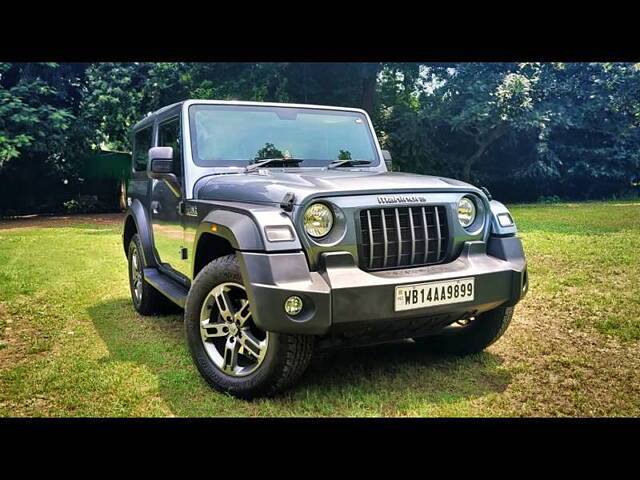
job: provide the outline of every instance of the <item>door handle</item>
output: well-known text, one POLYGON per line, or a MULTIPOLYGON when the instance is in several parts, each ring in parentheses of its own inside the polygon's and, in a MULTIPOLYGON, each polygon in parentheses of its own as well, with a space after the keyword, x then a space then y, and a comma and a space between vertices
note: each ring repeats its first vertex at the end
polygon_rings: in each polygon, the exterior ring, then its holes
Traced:
POLYGON ((158 214, 161 208, 161 204, 157 201, 152 201, 151 204, 152 213, 154 214, 158 214))

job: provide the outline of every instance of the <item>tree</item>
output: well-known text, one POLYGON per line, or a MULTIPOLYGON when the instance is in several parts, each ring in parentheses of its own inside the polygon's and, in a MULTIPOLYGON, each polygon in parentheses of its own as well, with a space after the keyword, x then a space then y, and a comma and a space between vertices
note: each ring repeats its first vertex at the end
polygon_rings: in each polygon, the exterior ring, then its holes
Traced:
POLYGON ((59 193, 64 191, 64 186, 78 179, 76 164, 87 147, 87 132, 78 121, 86 64, 26 63, 2 63, 0 67, 0 182, 3 186, 0 196, 0 206, 13 208, 34 209, 47 203, 59 193))
POLYGON ((591 189, 603 183, 613 182, 621 185, 628 184, 637 175, 640 164, 640 70, 637 65, 620 63, 614 64, 591 63, 587 64, 550 64, 541 70, 541 83, 545 86, 540 99, 541 123, 536 160, 518 172, 521 176, 563 179, 566 183, 578 181, 578 188, 591 189))
POLYGON ((364 108, 370 115, 383 147, 391 149, 395 165, 402 170, 461 178, 499 189, 505 199, 529 200, 543 194, 586 198, 622 193, 640 180, 640 66, 626 63, 500 63, 426 64, 395 62, 349 63, 328 62, 208 63, 168 62, 156 63, 134 62, 124 63, 67 64, 45 63, 0 63, 0 173, 4 184, 17 186, 15 191, 1 193, 4 199, 32 195, 26 204, 37 205, 36 195, 56 191, 63 181, 80 182, 74 163, 98 147, 130 151, 130 128, 153 110, 189 98, 306 103, 364 108), (31 185, 32 172, 38 172, 39 186, 31 185))
POLYGON ((468 63, 452 66, 431 66, 431 72, 436 78, 434 91, 422 95, 422 109, 430 111, 429 120, 438 124, 442 123, 448 125, 453 133, 459 132, 468 138, 470 148, 463 157, 458 160, 461 165, 461 177, 467 181, 471 180, 473 167, 483 158, 490 146, 505 135, 536 127, 539 123, 539 113, 536 109, 537 96, 536 85, 539 79, 539 67, 528 64, 507 64, 493 63, 488 64, 468 63))
POLYGON ((0 68, 0 169, 13 160, 37 156, 55 161, 54 155, 65 151, 69 145, 69 133, 78 112, 79 104, 79 89, 83 74, 83 65, 74 64, 61 66, 54 63, 1 63, 0 68))

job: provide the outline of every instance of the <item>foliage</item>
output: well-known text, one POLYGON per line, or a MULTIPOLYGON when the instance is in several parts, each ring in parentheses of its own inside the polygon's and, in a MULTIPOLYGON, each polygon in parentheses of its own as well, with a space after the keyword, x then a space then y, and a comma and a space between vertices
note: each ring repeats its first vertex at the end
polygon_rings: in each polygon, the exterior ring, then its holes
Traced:
POLYGON ((260 149, 257 153, 255 160, 259 160, 277 158, 281 158, 286 157, 284 153, 275 147, 275 145, 271 143, 266 143, 265 146, 260 149))
POLYGON ((351 151, 339 150, 339 154, 338 155, 337 160, 351 160, 351 151))
POLYGON ((78 96, 77 87, 81 81, 81 71, 77 65, 60 65, 53 63, 40 64, 20 63, 0 63, 0 168, 15 159, 34 157, 38 157, 56 167, 65 161, 65 154, 70 152, 70 140, 74 140, 73 124, 78 110, 78 96))
POLYGON ((549 195, 551 196, 543 196, 539 197, 537 201, 538 203, 549 204, 557 204, 561 202, 561 200, 558 196, 554 195, 549 195))
POLYGON ((67 212, 72 214, 83 213, 96 213, 108 211, 108 206, 106 205, 98 199, 97 195, 80 195, 77 199, 73 199, 65 202, 63 204, 67 212))
POLYGON ((558 193, 572 198, 591 198, 634 190, 633 183, 639 177, 640 134, 639 130, 640 88, 640 72, 637 65, 625 64, 496 63, 486 64, 458 64, 425 66, 426 88, 421 89, 418 107, 398 103, 383 113, 388 133, 387 144, 403 169, 454 176, 495 187, 504 199, 533 200, 538 196, 558 193))
POLYGON ((369 112, 383 148, 390 149, 398 170, 456 177, 487 186, 502 200, 535 200, 541 196, 557 195, 563 198, 593 198, 637 194, 640 187, 640 63, 501 63, 423 64, 398 62, 360 63, 295 62, 251 63, 130 62, 79 64, 33 63, 0 63, 0 180, 15 186, 15 190, 0 193, 0 210, 52 208, 61 196, 69 200, 79 193, 78 163, 94 148, 130 151, 130 130, 134 124, 158 108, 188 98, 209 98, 338 105, 364 108, 369 112), (37 186, 30 181, 38 175, 37 186))

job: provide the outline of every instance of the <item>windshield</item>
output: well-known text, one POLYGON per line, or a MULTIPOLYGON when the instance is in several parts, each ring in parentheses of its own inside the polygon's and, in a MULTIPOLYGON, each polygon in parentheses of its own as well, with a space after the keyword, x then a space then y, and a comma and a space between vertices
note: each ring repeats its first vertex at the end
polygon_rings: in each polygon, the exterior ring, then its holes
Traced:
POLYGON ((189 110, 192 150, 195 163, 200 166, 242 166, 261 159, 278 158, 291 158, 301 160, 300 166, 323 166, 333 161, 350 159, 372 161, 371 166, 378 164, 378 158, 366 117, 358 112, 304 108, 256 106, 220 105, 192 105, 189 110))

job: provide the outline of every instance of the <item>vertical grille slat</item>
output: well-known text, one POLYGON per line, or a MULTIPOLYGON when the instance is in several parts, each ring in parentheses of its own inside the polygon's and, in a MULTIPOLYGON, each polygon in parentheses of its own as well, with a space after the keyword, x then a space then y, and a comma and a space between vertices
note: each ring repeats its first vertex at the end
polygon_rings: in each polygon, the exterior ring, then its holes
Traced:
POLYGON ((422 207, 422 213, 423 223, 424 233, 425 247, 424 258, 423 263, 427 263, 428 255, 429 251, 428 244, 429 244, 428 225, 426 217, 425 207, 422 207))
POLYGON ((372 224, 370 211, 367 210, 367 215, 368 223, 367 221, 370 246, 369 254, 370 258, 369 263, 369 269, 373 268, 374 248, 374 239, 372 229, 372 224))
POLYGON ((386 217, 385 212, 382 208, 380 211, 382 223, 382 228, 384 243, 384 249, 383 268, 386 268, 387 264, 388 246, 389 246, 387 230, 386 221, 386 217))
POLYGON ((425 206, 417 208, 403 207, 379 208, 367 209, 360 211, 360 267, 366 270, 375 270, 404 267, 410 267, 440 263, 446 258, 448 241, 448 229, 446 211, 443 206, 425 206))
POLYGON ((395 215, 397 231, 398 250, 397 257, 397 261, 396 266, 397 266, 401 264, 402 249, 402 240, 400 222, 398 208, 395 208, 395 215))
POLYGON ((415 260, 416 242, 414 227, 413 214, 412 208, 409 208, 409 218, 411 237, 411 257, 410 264, 414 264, 415 260))
POLYGON ((441 232, 439 216, 438 207, 435 207, 435 216, 437 243, 436 241, 437 254, 436 254, 438 258, 440 257, 441 247, 441 232))

